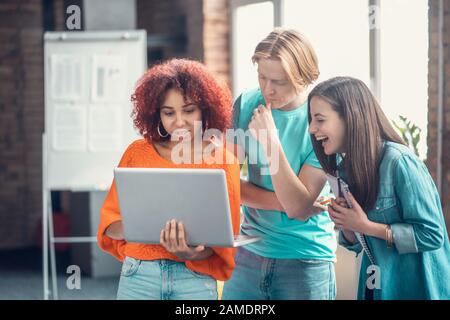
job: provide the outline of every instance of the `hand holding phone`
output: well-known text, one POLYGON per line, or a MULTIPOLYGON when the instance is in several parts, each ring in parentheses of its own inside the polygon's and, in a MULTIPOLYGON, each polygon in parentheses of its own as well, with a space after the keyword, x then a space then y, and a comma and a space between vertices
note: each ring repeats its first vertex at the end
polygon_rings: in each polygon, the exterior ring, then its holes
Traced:
MULTIPOLYGON (((327 178, 332 190, 333 194, 338 198, 344 198, 348 208, 353 208, 351 200, 349 194, 349 187, 341 178, 332 176, 333 175, 326 174, 327 178)), ((361 244, 369 259, 372 264, 376 264, 372 254, 370 249, 367 244, 364 235, 358 232, 354 232, 356 237, 361 244)), ((338 204, 341 205, 341 203, 338 204)))
MULTIPOLYGON (((339 197, 335 199, 334 198, 334 202, 338 204, 340 206, 346 208, 348 208, 347 203, 347 202, 344 198, 340 197, 339 197)), ((330 205, 332 205, 331 203, 330 205)))

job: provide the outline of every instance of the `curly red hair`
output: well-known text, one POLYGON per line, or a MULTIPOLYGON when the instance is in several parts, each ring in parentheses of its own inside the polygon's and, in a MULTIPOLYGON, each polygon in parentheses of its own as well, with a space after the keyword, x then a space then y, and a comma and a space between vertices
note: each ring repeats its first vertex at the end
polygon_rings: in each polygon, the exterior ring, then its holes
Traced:
POLYGON ((134 106, 132 116, 135 126, 146 140, 150 142, 158 142, 171 139, 168 137, 164 138, 159 135, 157 130, 160 120, 160 108, 165 98, 166 92, 171 89, 178 89, 182 93, 184 98, 189 97, 192 101, 198 105, 202 112, 202 121, 204 129, 209 128, 219 129, 222 133, 231 126, 232 110, 232 102, 231 93, 228 86, 217 81, 210 71, 201 63, 196 61, 185 59, 172 59, 154 66, 149 69, 138 82, 137 86, 134 93, 131 98, 134 106))

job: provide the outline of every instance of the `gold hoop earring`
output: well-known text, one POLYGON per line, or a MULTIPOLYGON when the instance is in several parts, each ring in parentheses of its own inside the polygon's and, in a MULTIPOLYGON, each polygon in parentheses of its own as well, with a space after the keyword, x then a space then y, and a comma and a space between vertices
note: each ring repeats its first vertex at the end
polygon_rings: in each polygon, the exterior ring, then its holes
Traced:
POLYGON ((166 135, 162 135, 160 129, 161 120, 160 120, 157 127, 157 131, 159 135, 161 138, 165 138, 169 136, 169 133, 166 132, 166 135))

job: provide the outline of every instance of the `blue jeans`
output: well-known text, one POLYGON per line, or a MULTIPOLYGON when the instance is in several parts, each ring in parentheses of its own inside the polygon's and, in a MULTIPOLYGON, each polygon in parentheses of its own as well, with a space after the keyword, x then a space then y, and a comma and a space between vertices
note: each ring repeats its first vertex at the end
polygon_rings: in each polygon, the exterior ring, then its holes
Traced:
POLYGON ((318 260, 278 259, 271 259, 262 257, 240 247, 235 258, 236 266, 231 279, 224 283, 222 299, 226 300, 335 300, 336 292, 335 275, 333 262, 318 260))
POLYGON ((188 300, 192 299, 199 300, 217 300, 218 296, 217 291, 217 281, 209 275, 202 274, 192 271, 186 267, 184 263, 168 260, 138 260, 127 256, 123 263, 117 296, 118 300, 188 300))

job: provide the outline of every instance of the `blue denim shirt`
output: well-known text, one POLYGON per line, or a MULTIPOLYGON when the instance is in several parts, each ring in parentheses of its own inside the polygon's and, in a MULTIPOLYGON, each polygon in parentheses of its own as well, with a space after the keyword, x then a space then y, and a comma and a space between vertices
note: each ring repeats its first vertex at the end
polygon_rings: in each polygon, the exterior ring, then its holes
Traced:
MULTIPOLYGON (((450 245, 438 192, 432 179, 424 163, 419 159, 404 145, 386 141, 384 155, 380 165, 380 184, 379 193, 374 208, 367 213, 369 220, 379 223, 390 225, 393 232, 394 244, 393 248, 388 248, 385 241, 378 238, 365 236, 369 247, 380 270, 381 290, 374 290, 374 299, 450 299, 450 245)), ((367 275, 366 270, 370 263, 364 253, 361 265, 358 289, 358 299, 364 299, 364 294, 367 275)), ((358 254, 362 251, 361 244, 349 244, 340 232, 339 243, 350 250, 354 251, 358 254)))

